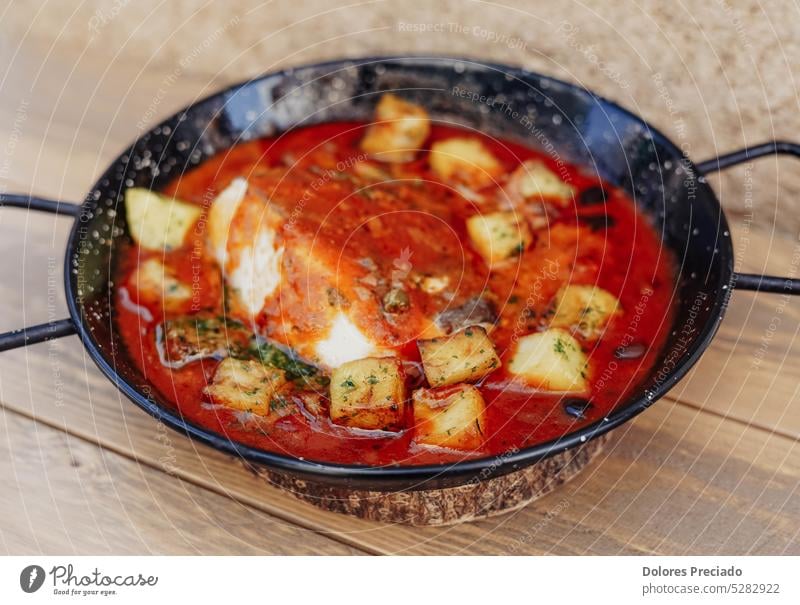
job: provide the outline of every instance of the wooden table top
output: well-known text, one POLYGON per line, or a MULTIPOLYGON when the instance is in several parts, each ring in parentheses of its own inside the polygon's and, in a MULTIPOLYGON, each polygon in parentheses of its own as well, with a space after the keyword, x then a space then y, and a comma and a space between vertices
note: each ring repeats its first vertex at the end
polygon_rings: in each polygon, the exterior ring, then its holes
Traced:
MULTIPOLYGON (((664 399, 618 431, 601 457, 568 485, 521 510, 489 520, 443 528, 383 526, 319 510, 265 484, 235 460, 165 428, 128 401, 99 373, 75 336, 0 355, 0 554, 377 554, 527 554, 800 554, 800 421, 798 388, 800 384, 800 299, 735 292, 717 338, 694 370, 664 399)), ((99 172, 139 132, 137 124, 144 119, 148 124, 222 85, 135 65, 107 69, 104 57, 83 57, 70 63, 45 49, 7 57, 0 87, 0 185, 7 191, 21 191, 73 201, 81 199, 99 172)), ((69 219, 5 208, 0 213, 0 331, 67 316, 60 274, 69 219)), ((787 274, 798 267, 797 244, 764 231, 734 226, 741 270, 787 274)))

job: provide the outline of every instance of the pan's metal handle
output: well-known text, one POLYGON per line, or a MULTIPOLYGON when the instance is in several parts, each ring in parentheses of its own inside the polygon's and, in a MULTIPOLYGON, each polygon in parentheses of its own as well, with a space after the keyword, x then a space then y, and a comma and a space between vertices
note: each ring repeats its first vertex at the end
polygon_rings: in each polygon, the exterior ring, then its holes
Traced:
MULTIPOLYGON (((68 318, 19 329, 4 333, 0 333, 0 352, 77 333, 73 320, 68 318)), ((78 217, 81 207, 75 204, 67 203, 21 194, 0 194, 0 207, 7 206, 47 212, 65 216, 78 217)))
MULTIPOLYGON (((696 165, 699 172, 705 174, 720 171, 748 161, 771 155, 789 155, 800 158, 800 144, 784 141, 770 141, 752 147, 748 147, 701 162, 696 165)), ((736 289, 800 295, 800 279, 741 273, 735 273, 732 284, 736 289)))

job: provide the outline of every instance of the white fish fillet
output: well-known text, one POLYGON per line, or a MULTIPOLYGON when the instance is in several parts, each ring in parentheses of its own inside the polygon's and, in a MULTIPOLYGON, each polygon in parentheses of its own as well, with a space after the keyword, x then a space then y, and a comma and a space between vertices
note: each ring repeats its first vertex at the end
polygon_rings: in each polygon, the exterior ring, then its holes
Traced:
POLYGON ((373 356, 385 356, 376 345, 359 330, 345 314, 339 313, 334 319, 326 338, 317 342, 315 350, 320 361, 329 367, 335 368, 347 362, 373 356))
POLYGON ((247 191, 248 183, 245 178, 235 178, 214 200, 209 211, 207 224, 209 241, 213 255, 221 267, 224 267, 227 261, 227 244, 230 225, 237 210, 247 191))
MULTIPOLYGON (((248 182, 244 178, 237 178, 215 198, 209 211, 208 222, 208 243, 211 254, 223 270, 223 276, 231 296, 235 297, 240 309, 248 314, 251 321, 257 317, 271 298, 279 295, 281 286, 291 287, 282 271, 284 247, 280 245, 278 231, 280 223, 273 215, 256 226, 236 218, 238 212, 246 212, 253 207, 241 204, 247 198, 248 182), (230 232, 233 223, 239 228, 253 229, 253 237, 245 236, 244 241, 254 243, 250 246, 242 247, 242 238, 232 238, 230 232)), ((316 357, 316 361, 330 368, 335 368, 346 362, 371 356, 381 356, 392 353, 384 351, 364 334, 343 310, 325 319, 327 326, 322 326, 325 334, 315 340, 308 338, 301 343, 286 343, 294 346, 303 354, 316 357)), ((334 274, 325 262, 311 262, 318 259, 308 258, 308 271, 334 279, 334 274)))
POLYGON ((267 298, 276 292, 281 282, 281 264, 284 248, 276 244, 277 234, 272 228, 264 225, 260 229, 254 245, 241 251, 239 264, 226 272, 226 281, 238 294, 241 301, 252 317, 256 316, 262 309, 267 298))

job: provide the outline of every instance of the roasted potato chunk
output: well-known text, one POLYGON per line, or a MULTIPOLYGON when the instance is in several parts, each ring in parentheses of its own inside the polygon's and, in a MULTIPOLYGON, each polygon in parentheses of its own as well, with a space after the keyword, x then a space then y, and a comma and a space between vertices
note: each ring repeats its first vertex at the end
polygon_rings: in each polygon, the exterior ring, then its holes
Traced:
POLYGON ((331 419, 335 423, 353 428, 394 431, 403 427, 405 392, 405 378, 400 363, 395 358, 365 358, 345 363, 334 370, 331 377, 330 388, 331 395, 330 410, 331 419))
POLYGON ((249 350, 252 333, 241 323, 221 317, 202 315, 194 315, 168 320, 156 327, 156 343, 161 363, 167 367, 176 369, 194 361, 206 358, 220 359, 228 356, 232 353, 237 354, 249 350))
MULTIPOLYGON (((281 387, 285 385, 287 381, 283 371, 273 367, 263 365, 257 361, 231 358, 225 358, 218 366, 215 372, 211 383, 204 388, 204 392, 214 403, 235 409, 263 416, 268 415, 273 401, 281 387)), ((283 398, 275 398, 276 404, 272 405, 283 406, 283 398)))
POLYGON ((456 137, 436 142, 431 146, 429 162, 433 171, 443 180, 447 182, 457 182, 478 189, 492 184, 503 171, 501 164, 479 139, 460 137, 456 137))
POLYGON ((588 340, 596 340, 602 333, 609 320, 615 315, 621 312, 619 300, 607 291, 595 286, 585 285, 568 285, 561 288, 554 299, 552 306, 554 314, 550 322, 550 327, 565 328, 570 328, 588 340))
POLYGON ((131 283, 136 290, 140 302, 156 303, 160 301, 163 307, 167 309, 176 309, 191 298, 192 290, 190 286, 177 279, 164 265, 159 259, 151 258, 141 263, 131 277, 131 283))
POLYGON ((430 121, 427 113, 421 106, 405 101, 390 92, 382 96, 376 107, 376 122, 370 125, 361 143, 362 150, 379 161, 391 163, 399 163, 412 161, 417 151, 422 147, 430 132, 430 121))
POLYGON ((572 201, 575 189, 547 167, 544 163, 538 160, 529 160, 524 162, 513 172, 508 184, 509 191, 513 200, 522 201, 534 199, 544 199, 555 202, 560 206, 566 206, 572 201))
POLYGON ((138 245, 148 250, 167 251, 178 248, 182 245, 189 230, 202 214, 202 209, 198 206, 184 202, 141 188, 129 188, 125 193, 126 217, 131 236, 138 245))
POLYGON ((471 326, 449 335, 431 339, 417 341, 426 378, 432 387, 444 386, 467 381, 476 381, 500 366, 500 360, 483 326, 471 326))
POLYGON ((412 398, 415 430, 414 442, 420 445, 466 450, 476 450, 483 444, 485 419, 485 403, 478 389, 471 385, 460 384, 455 386, 435 389, 421 389, 414 391, 412 398))
POLYGON ((532 241, 531 233, 527 224, 513 212, 497 212, 493 213, 476 215, 469 218, 466 223, 469 236, 475 248, 490 267, 495 267, 512 258, 519 256, 532 241))
POLYGON ((550 391, 565 392, 585 392, 588 387, 588 359, 582 350, 579 342, 568 332, 559 328, 552 328, 542 332, 527 335, 519 339, 508 365, 508 371, 531 386, 550 391))

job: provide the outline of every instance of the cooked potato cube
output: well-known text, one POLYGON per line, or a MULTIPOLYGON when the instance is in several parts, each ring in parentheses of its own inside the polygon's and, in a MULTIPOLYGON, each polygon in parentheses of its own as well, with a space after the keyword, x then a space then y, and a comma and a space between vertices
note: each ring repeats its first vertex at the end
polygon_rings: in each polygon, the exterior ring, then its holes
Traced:
POLYGON ((618 299, 607 291, 595 286, 583 285, 567 285, 560 289, 555 298, 553 304, 554 314, 550 323, 551 327, 572 328, 579 334, 588 340, 593 340, 599 337, 611 317, 620 312, 620 304, 618 299))
POLYGON ((434 172, 445 181, 456 181, 478 189, 492 184, 504 169, 501 164, 480 140, 472 138, 456 137, 433 143, 430 152, 430 165, 434 172))
POLYGON ((430 132, 430 122, 427 112, 420 106, 403 100, 395 95, 389 93, 382 96, 376 108, 376 122, 370 125, 361 143, 362 150, 382 162, 399 163, 412 161, 417 151, 422 147, 430 132))
POLYGON ((572 201, 574 193, 574 187, 565 182, 542 162, 537 160, 529 160, 522 163, 514 172, 509 181, 512 199, 527 200, 533 198, 543 198, 556 201, 563 206, 572 201))
POLYGON ((483 442, 485 419, 485 403, 478 389, 471 385, 460 384, 456 386, 434 389, 420 389, 414 392, 412 397, 415 429, 414 442, 420 445, 470 450, 478 449, 483 442))
POLYGON ((466 223, 469 236, 474 246, 490 267, 498 265, 509 259, 520 255, 532 241, 531 234, 527 224, 513 212, 497 212, 488 214, 481 214, 470 217, 466 223))
POLYGON ((126 216, 131 236, 144 249, 161 251, 179 248, 183 243, 187 233, 203 212, 200 207, 173 199, 142 188, 132 188, 125 191, 126 216))
POLYGON ((438 387, 468 381, 476 381, 500 366, 500 360, 483 326, 471 326, 449 335, 431 339, 417 341, 426 378, 431 386, 438 387))
POLYGON ((271 405, 281 408, 284 404, 284 398, 276 397, 280 388, 287 382, 283 371, 273 367, 266 366, 256 361, 231 358, 225 358, 218 366, 214 374, 211 384, 205 387, 204 392, 214 403, 239 410, 263 416, 269 415, 271 405))
POLYGON ((512 357, 508 364, 508 371, 530 385, 546 390, 562 392, 585 392, 588 386, 587 375, 588 360, 577 340, 567 331, 557 328, 552 328, 543 332, 530 334, 520 338, 512 357))
POLYGON ((354 428, 384 430, 399 430, 403 424, 405 393, 405 378, 399 361, 393 358, 366 358, 342 364, 332 373, 330 387, 331 392, 330 415, 334 423, 354 428))
POLYGON ((141 263, 130 279, 138 294, 139 301, 152 303, 160 301, 165 309, 175 309, 191 298, 192 292, 191 287, 177 279, 165 266, 159 259, 151 258, 141 263))

